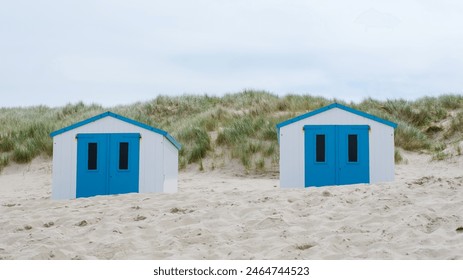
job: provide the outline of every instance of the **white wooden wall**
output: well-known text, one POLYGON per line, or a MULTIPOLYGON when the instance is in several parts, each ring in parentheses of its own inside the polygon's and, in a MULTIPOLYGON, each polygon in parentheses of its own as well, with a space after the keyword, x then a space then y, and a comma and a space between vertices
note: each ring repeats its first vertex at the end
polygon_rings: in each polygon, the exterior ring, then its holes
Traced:
POLYGON ((329 110, 315 115, 280 128, 280 186, 283 188, 304 188, 305 181, 304 162, 305 149, 304 146, 304 133, 303 129, 304 125, 370 125, 369 141, 370 161, 370 183, 390 181, 394 180, 394 129, 389 126, 338 108, 334 108, 329 110))
POLYGON ((175 193, 178 189, 178 150, 170 141, 166 140, 164 142, 164 192, 171 193, 175 193))
MULTIPOLYGON (((173 146, 164 136, 109 116, 98 120, 58 135, 53 138, 53 174, 52 199, 68 199, 76 197, 77 150, 77 144, 76 135, 80 133, 140 133, 142 138, 140 140, 139 193, 172 191, 174 182, 172 178, 167 191, 164 184, 165 162, 164 148, 169 145, 176 150, 173 146)), ((172 161, 178 162, 178 151, 175 159, 170 159, 169 163, 173 165, 172 161)), ((176 167, 177 174, 170 171, 170 177, 178 175, 178 164, 176 167)), ((169 153, 168 157, 174 156, 174 153, 169 153)), ((173 168, 170 165, 169 170, 173 168)))

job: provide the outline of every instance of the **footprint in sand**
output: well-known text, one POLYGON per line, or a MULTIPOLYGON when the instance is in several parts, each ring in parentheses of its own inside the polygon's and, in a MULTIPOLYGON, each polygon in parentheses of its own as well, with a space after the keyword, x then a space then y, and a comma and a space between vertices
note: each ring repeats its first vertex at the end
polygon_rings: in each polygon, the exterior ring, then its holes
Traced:
POLYGON ((47 222, 49 223, 45 223, 43 226, 47 228, 48 228, 54 225, 54 222, 47 222))
POLYGON ((327 197, 331 197, 332 195, 330 192, 325 190, 325 191, 322 192, 322 196, 327 197))
POLYGON ((137 215, 138 216, 134 218, 134 221, 141 221, 146 219, 146 217, 145 216, 137 215))
POLYGON ((306 250, 311 248, 315 246, 316 245, 308 244, 309 243, 305 244, 297 245, 294 247, 299 250, 306 250))
POLYGON ((86 220, 84 220, 80 221, 80 222, 76 224, 76 226, 83 227, 83 226, 87 226, 88 224, 86 220))

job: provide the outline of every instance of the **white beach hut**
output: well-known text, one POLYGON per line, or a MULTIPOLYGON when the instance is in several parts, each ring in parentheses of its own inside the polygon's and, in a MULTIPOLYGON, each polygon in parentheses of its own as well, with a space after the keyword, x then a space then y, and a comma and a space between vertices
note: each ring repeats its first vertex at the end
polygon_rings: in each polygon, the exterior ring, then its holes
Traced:
POLYGON ((285 188, 301 188, 315 186, 340 185, 363 183, 372 183, 390 181, 394 180, 394 130, 397 124, 357 110, 335 103, 277 124, 280 150, 280 187, 285 188))
POLYGON ((100 195, 131 193, 167 192, 172 193, 177 191, 178 179, 178 151, 181 147, 179 143, 165 131, 155 128, 110 112, 107 112, 51 133, 53 140, 53 172, 52 199, 67 199, 100 195))

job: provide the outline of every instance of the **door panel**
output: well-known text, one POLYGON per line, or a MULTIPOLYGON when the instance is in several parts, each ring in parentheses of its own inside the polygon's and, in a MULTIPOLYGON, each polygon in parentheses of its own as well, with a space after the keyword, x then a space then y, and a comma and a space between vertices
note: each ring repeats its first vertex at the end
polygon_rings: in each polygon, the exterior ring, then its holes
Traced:
POLYGON ((80 134, 77 136, 78 142, 77 167, 76 197, 87 197, 106 194, 107 190, 107 168, 108 146, 108 139, 105 135, 93 134, 80 134))
POLYGON ((338 126, 339 156, 339 160, 338 164, 339 168, 338 177, 338 185, 346 184, 369 183, 369 139, 368 135, 369 131, 369 127, 364 125, 352 125, 348 126, 338 126))
POLYGON ((335 126, 313 125, 304 127, 305 133, 305 146, 306 150, 305 155, 305 186, 312 186, 335 185, 336 183, 335 170, 336 166, 335 137, 335 126))
POLYGON ((110 181, 109 194, 118 194, 138 192, 139 186, 139 144, 140 134, 112 134, 110 140, 110 151, 113 158, 110 162, 109 181, 110 181))

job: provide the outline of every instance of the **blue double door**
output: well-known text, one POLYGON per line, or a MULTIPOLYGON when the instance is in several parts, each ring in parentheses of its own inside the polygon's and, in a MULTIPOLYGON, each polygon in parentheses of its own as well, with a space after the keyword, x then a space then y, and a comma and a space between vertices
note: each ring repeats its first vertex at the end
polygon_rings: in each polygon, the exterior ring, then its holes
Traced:
POLYGON ((304 125, 305 143, 305 187, 316 186, 339 185, 363 183, 370 183, 369 164, 369 126, 365 125, 304 125))
POLYGON ((99 195, 120 194, 138 192, 139 188, 139 156, 140 134, 134 133, 113 133, 109 134, 77 134, 77 170, 76 197, 89 197, 99 195))

